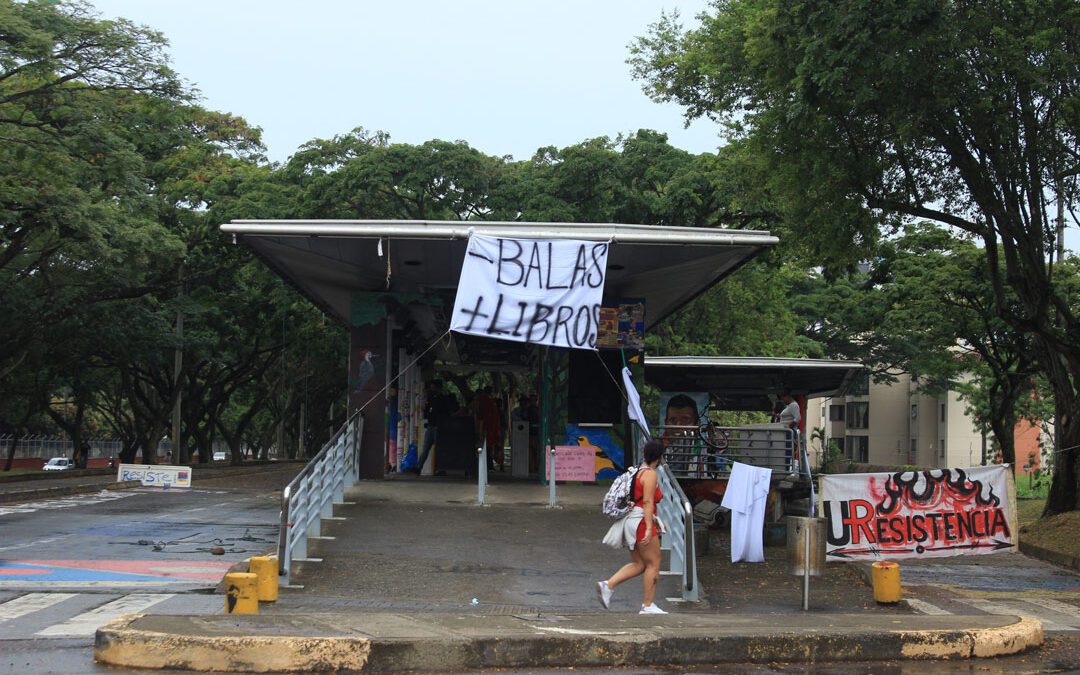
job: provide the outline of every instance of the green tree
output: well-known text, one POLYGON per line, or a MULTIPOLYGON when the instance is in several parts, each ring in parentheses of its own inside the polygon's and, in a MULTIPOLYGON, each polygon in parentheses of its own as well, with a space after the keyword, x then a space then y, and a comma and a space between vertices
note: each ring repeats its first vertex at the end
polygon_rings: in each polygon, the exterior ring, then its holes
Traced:
POLYGON ((769 161, 770 185, 782 199, 790 221, 813 233, 820 254, 831 266, 858 261, 871 249, 880 229, 911 218, 930 219, 969 233, 983 242, 986 275, 994 292, 994 311, 1015 330, 1031 333, 1040 364, 1053 388, 1060 448, 1046 512, 1052 513, 1080 508, 1080 340, 1075 305, 1055 284, 1055 213, 1072 211, 1075 204, 1080 113, 1080 6, 1061 0, 939 2, 927 0, 865 4, 848 0, 794 4, 770 0, 719 0, 696 28, 685 32, 675 17, 664 17, 634 45, 631 61, 652 97, 686 105, 688 118, 711 116, 763 150, 769 161), (1007 301, 1010 287, 1019 301, 1007 301))

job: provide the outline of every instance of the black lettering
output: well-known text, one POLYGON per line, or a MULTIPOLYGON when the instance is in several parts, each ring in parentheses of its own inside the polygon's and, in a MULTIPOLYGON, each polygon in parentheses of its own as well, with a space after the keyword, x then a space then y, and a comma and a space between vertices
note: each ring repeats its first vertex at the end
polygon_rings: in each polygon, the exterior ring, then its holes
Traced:
POLYGON ((906 542, 908 538, 908 532, 904 527, 905 519, 898 517, 894 517, 888 521, 895 536, 894 539, 899 542, 906 542))
POLYGON ((527 306, 526 302, 519 301, 518 303, 520 310, 519 317, 515 326, 514 330, 512 334, 515 336, 520 337, 521 335, 520 330, 524 319, 527 306))
POLYGON ((962 540, 973 536, 971 522, 974 512, 959 511, 955 513, 957 521, 957 537, 962 540))
POLYGON ((501 285, 514 286, 521 282, 524 272, 524 268, 520 260, 522 248, 519 242, 513 240, 499 239, 499 258, 497 270, 497 283, 501 285), (511 263, 517 267, 517 279, 513 281, 504 280, 502 274, 504 263, 511 263), (516 253, 510 257, 504 256, 504 244, 511 244, 517 248, 516 253))
POLYGON ((850 520, 849 504, 846 500, 839 503, 840 511, 840 519, 835 518, 833 513, 836 503, 831 501, 825 501, 823 504, 823 509, 827 522, 827 543, 833 546, 844 546, 850 543, 851 531, 850 527, 846 523, 850 520), (841 526, 839 534, 834 534, 837 525, 841 526))
POLYGON ((591 253, 592 255, 592 267, 595 272, 591 271, 588 273, 586 281, 591 288, 596 288, 604 285, 605 275, 605 269, 600 268, 600 256, 607 252, 607 242, 593 245, 591 253))
POLYGON ((460 311, 471 316, 468 324, 464 330, 467 332, 472 330, 473 324, 478 317, 483 318, 488 318, 488 315, 480 312, 480 308, 483 302, 483 297, 478 297, 477 299, 475 308, 471 311, 464 308, 460 311))
POLYGON ((546 340, 550 326, 550 322, 546 320, 552 313, 555 307, 541 303, 537 303, 530 321, 529 329, 527 335, 527 340, 534 342, 542 342, 546 340), (533 335, 536 327, 543 323, 543 332, 538 338, 533 335))
POLYGON ((954 532, 956 529, 955 522, 957 519, 957 513, 945 513, 941 514, 944 527, 944 537, 946 541, 956 541, 959 537, 954 532))
POLYGON ((579 307, 575 317, 574 328, 574 344, 579 347, 584 345, 588 342, 594 342, 595 338, 592 334, 592 324, 589 309, 589 307, 579 307), (584 327, 584 332, 581 331, 581 322, 583 312, 585 316, 584 327))
POLYGON ((578 280, 578 271, 582 272, 582 284, 586 282, 585 274, 587 271, 587 264, 584 245, 580 245, 578 251, 574 267, 570 284, 571 288, 576 287, 578 280))
POLYGON ((593 325, 597 328, 591 334, 588 342, 590 347, 595 349, 596 348, 598 333, 600 322, 600 314, 601 304, 594 304, 592 308, 593 325))
POLYGON ((920 515, 911 516, 911 528, 913 532, 911 537, 914 541, 922 543, 928 539, 928 535, 924 527, 924 517, 920 515))
POLYGON ((568 324, 573 315, 573 308, 568 306, 563 305, 558 307, 557 315, 553 333, 553 341, 558 342, 559 339, 557 334, 560 326, 562 326, 566 336, 565 345, 570 346, 573 344, 571 340, 570 329, 568 324))
POLYGON ((942 515, 938 513, 929 513, 926 517, 931 521, 931 534, 934 541, 941 541, 942 537, 940 533, 940 527, 938 523, 942 515))
POLYGON ((569 287, 565 286, 557 285, 552 283, 551 274, 552 270, 555 266, 555 262, 553 256, 553 244, 548 242, 547 276, 547 289, 565 289, 569 287))
POLYGON ((1003 512, 999 507, 993 510, 993 521, 989 528, 991 536, 996 536, 1000 528, 1004 537, 1008 538, 1011 536, 1007 520, 1003 512))
POLYGON ((534 242, 527 271, 522 285, 528 288, 533 270, 537 272, 540 288, 543 288, 543 283, 541 261, 538 245, 534 242))
POLYGON ((886 530, 888 525, 888 521, 881 518, 875 519, 875 525, 876 543, 886 543, 890 541, 886 534, 886 530))
POLYGON ((503 335, 507 334, 507 331, 501 330, 496 327, 499 318, 504 296, 500 293, 498 297, 497 304, 486 332, 490 335, 503 335))

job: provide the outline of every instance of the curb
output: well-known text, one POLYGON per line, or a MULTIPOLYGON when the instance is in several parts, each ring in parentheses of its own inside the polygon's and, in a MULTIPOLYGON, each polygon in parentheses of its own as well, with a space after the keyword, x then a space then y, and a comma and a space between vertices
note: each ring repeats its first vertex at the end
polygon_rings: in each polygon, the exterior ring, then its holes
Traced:
POLYGON ((732 663, 880 661, 994 657, 1016 653, 1043 643, 1042 623, 1030 617, 1008 617, 1011 622, 988 628, 949 628, 920 631, 821 626, 748 630, 739 625, 682 625, 661 621, 625 621, 621 626, 573 628, 538 621, 510 626, 503 617, 453 617, 456 621, 469 620, 461 626, 423 616, 387 615, 369 618, 399 627, 376 638, 372 632, 334 635, 296 635, 315 623, 312 616, 295 616, 284 622, 260 615, 231 615, 227 618, 136 615, 122 616, 96 631, 95 661, 122 667, 255 673, 344 670, 351 672, 458 671, 504 668, 574 668, 683 666, 732 663))
POLYGON ((1080 558, 1071 555, 1050 550, 1022 541, 1019 542, 1019 551, 1030 556, 1075 570, 1080 571, 1080 558))
POLYGON ((141 486, 141 481, 133 480, 110 483, 73 485, 69 486, 0 492, 0 503, 19 501, 24 501, 79 494, 98 492, 102 490, 115 490, 135 488, 141 486))

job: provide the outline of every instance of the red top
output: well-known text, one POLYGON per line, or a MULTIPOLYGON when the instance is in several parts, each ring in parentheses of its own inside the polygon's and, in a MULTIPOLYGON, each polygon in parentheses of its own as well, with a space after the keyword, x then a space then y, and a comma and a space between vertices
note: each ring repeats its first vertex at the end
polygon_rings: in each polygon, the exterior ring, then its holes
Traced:
MULTIPOLYGON (((643 469, 637 473, 637 478, 634 482, 633 496, 635 505, 639 505, 643 497, 643 484, 641 480, 643 469)), ((656 508, 662 497, 662 491, 657 483, 654 496, 653 537, 658 540, 661 534, 655 519, 656 508)), ((646 520, 644 517, 638 525, 636 536, 636 540, 640 542, 645 536, 647 525, 646 520)))

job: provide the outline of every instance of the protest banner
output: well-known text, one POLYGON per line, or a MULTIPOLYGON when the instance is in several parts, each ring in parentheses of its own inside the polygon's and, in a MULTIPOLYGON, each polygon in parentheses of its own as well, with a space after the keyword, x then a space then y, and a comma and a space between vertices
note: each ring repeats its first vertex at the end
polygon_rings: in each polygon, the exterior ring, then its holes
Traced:
POLYGON ((461 333, 514 341, 573 348, 595 349, 607 266, 608 243, 602 242, 513 239, 474 235, 470 239, 459 282, 450 329, 461 333))
POLYGON ((823 475, 821 479, 822 510, 827 522, 826 556, 830 560, 876 560, 907 558, 922 558, 991 553, 1015 550, 1017 544, 1015 492, 1011 471, 1004 464, 978 467, 878 473, 823 475))
POLYGON ((169 487, 190 488, 191 482, 192 468, 185 466, 125 464, 120 464, 117 469, 117 481, 141 480, 143 486, 169 487))

